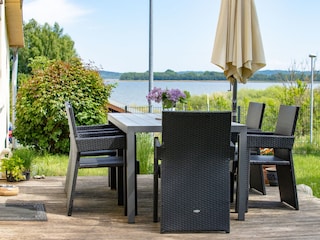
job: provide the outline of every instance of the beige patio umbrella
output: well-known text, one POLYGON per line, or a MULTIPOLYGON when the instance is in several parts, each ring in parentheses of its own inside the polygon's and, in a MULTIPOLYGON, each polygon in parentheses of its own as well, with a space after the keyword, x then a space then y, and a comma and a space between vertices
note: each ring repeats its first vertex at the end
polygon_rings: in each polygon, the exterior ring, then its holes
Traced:
POLYGON ((249 78, 258 70, 266 65, 265 60, 263 47, 257 15, 254 0, 221 0, 220 14, 217 27, 211 62, 219 67, 223 70, 226 77, 231 83, 233 86, 232 113, 233 121, 236 121, 237 95, 237 82, 246 83, 249 78))

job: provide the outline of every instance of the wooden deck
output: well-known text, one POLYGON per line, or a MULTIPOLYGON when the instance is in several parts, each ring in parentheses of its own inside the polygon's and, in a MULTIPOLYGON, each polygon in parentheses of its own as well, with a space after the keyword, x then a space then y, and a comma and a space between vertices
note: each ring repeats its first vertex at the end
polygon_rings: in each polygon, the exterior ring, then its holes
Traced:
MULTIPOLYGON (((138 175, 138 194, 139 214, 136 218, 136 224, 128 224, 127 219, 123 214, 124 208, 116 205, 116 193, 107 187, 107 177, 79 177, 77 188, 78 195, 75 200, 73 213, 71 217, 66 216, 66 196, 64 192, 64 177, 49 177, 45 179, 28 181, 17 183, 21 192, 16 196, 8 197, 0 196, 0 204, 9 201, 44 202, 46 207, 48 222, 9 221, 0 221, 0 239, 49 239, 92 239, 96 240, 105 239, 233 239, 319 239, 320 233, 320 199, 311 196, 299 190, 300 210, 296 211, 279 202, 278 187, 268 187, 266 196, 250 192, 249 211, 244 222, 236 220, 237 215, 231 207, 231 229, 229 234, 220 232, 185 234, 159 234, 159 223, 152 223, 152 175, 138 175)), ((3 180, 0 184, 6 184, 3 180)))

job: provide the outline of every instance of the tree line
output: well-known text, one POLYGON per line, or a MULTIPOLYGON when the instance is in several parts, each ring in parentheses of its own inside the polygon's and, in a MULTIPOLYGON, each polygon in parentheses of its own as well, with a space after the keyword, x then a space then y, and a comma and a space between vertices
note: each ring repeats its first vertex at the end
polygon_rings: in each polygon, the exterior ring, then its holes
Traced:
MULTIPOLYGON (((198 72, 191 71, 181 72, 176 72, 172 70, 167 70, 164 72, 154 72, 153 77, 154 80, 214 80, 221 80, 225 81, 226 79, 225 75, 221 72, 210 71, 198 72)), ((274 73, 268 73, 258 72, 253 75, 250 79, 250 81, 294 81, 298 79, 308 80, 310 73, 302 71, 295 71, 290 70, 286 71, 271 71, 274 73)), ((148 71, 144 72, 128 72, 120 74, 119 80, 149 80, 149 72, 148 71)), ((318 74, 315 73, 314 77, 314 81, 318 81, 318 74)))

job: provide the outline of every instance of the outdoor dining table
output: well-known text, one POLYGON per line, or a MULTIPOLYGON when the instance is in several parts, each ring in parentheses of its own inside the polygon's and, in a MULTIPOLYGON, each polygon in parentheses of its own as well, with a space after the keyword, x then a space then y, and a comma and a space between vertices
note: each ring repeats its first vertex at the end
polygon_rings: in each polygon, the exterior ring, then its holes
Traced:
MULTIPOLYGON (((109 121, 126 133, 127 140, 126 153, 126 197, 127 211, 128 223, 134 223, 137 210, 136 207, 136 163, 135 140, 136 142, 135 134, 139 132, 162 132, 162 127, 161 114, 147 113, 108 113, 108 121, 109 121)), ((235 209, 238 214, 238 220, 245 220, 245 212, 247 211, 247 207, 249 190, 249 160, 247 146, 247 127, 243 124, 232 122, 231 131, 239 134, 238 153, 238 169, 236 202, 235 209)))

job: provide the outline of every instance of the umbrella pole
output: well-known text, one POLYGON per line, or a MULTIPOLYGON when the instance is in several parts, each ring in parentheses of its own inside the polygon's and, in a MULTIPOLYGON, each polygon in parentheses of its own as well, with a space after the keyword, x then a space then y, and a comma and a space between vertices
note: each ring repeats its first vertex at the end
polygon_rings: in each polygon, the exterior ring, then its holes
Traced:
MULTIPOLYGON (((152 0, 149 0, 149 93, 153 88, 153 82, 154 78, 153 71, 153 11, 152 0)), ((149 109, 148 110, 149 113, 152 113, 153 111, 151 100, 148 100, 149 109)))
POLYGON ((232 105, 232 120, 233 122, 237 122, 237 81, 236 79, 233 83, 233 90, 232 105))

